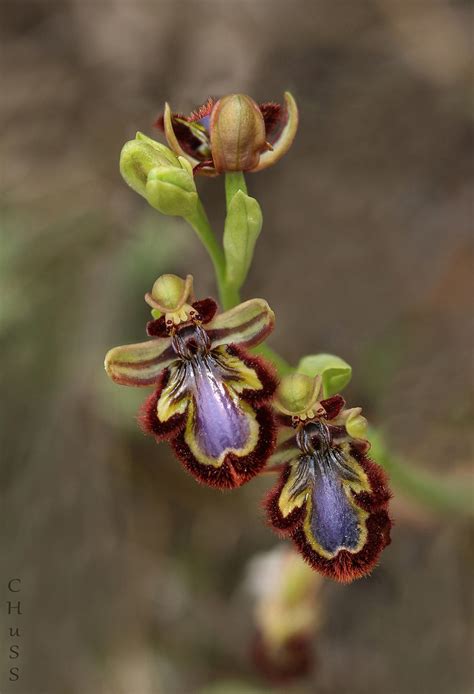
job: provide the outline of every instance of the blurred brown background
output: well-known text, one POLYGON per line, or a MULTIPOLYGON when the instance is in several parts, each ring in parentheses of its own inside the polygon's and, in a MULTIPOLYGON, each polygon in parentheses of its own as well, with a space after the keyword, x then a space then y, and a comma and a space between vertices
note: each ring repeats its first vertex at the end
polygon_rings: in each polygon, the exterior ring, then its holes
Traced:
MULTIPOLYGON (((197 294, 215 293, 210 263, 191 231, 181 220, 161 217, 122 183, 118 170, 119 148, 140 129, 148 133, 165 100, 184 113, 213 95, 243 90, 261 101, 278 99, 290 88, 300 104, 301 124, 293 149, 276 167, 248 178, 249 190, 260 202, 266 219, 244 297, 265 296, 279 317, 271 344, 295 363, 303 353, 323 351, 338 353, 355 367, 346 399, 363 407, 373 423, 385 429, 391 448, 419 468, 468 485, 472 448, 469 438, 472 331, 472 198, 470 2, 438 0, 199 0, 1 1, 0 10, 2 53, 0 121, 1 200, 1 285, 0 344, 2 364, 1 591, 5 602, 9 577, 22 577, 22 617, 8 616, 4 605, 0 620, 0 693, 7 694, 259 694, 276 691, 323 694, 467 694, 472 691, 472 526, 463 513, 435 511, 402 489, 395 489, 393 542, 372 577, 344 587, 326 582, 320 595, 325 618, 314 638, 315 668, 310 676, 280 688, 258 675, 248 651, 254 630, 252 602, 243 586, 249 559, 278 542, 262 522, 259 500, 271 481, 263 477, 228 495, 197 486, 169 453, 139 433, 133 417, 145 393, 110 385, 102 369, 103 355, 113 345, 141 340, 148 311, 142 296, 161 272, 194 273, 197 294), (20 659, 8 660, 9 627, 21 626, 20 659), (21 680, 8 683, 8 669, 19 664, 21 680)), ((217 228, 223 220, 223 179, 197 181, 217 228)))

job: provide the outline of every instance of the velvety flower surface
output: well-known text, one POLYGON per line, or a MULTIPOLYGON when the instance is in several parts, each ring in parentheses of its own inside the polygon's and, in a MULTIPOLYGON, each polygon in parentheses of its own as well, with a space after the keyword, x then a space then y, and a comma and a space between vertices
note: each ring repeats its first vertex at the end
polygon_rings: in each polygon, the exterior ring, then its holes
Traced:
POLYGON ((272 329, 275 316, 266 302, 260 299, 250 300, 224 313, 217 313, 217 306, 211 298, 196 302, 191 300, 192 284, 188 276, 188 286, 184 289, 184 281, 169 275, 159 279, 146 301, 165 314, 148 324, 147 332, 153 339, 142 343, 114 348, 107 354, 105 364, 107 372, 116 383, 133 386, 154 386, 154 391, 143 406, 140 419, 143 429, 159 440, 168 439, 179 459, 198 480, 209 485, 224 488, 240 486, 260 471, 274 448, 275 429, 271 410, 266 404, 274 392, 276 380, 272 371, 261 359, 250 355, 245 349, 262 341, 272 329), (170 296, 169 288, 173 283, 182 290, 180 297, 170 296))
POLYGON ((389 544, 391 523, 387 510, 390 495, 385 472, 367 456, 370 444, 363 438, 366 423, 359 408, 346 409, 344 400, 339 394, 320 401, 320 378, 313 379, 297 374, 283 380, 276 398, 281 428, 280 442, 271 461, 284 464, 280 479, 265 501, 268 520, 278 532, 291 538, 306 560, 318 571, 338 581, 347 582, 366 574, 372 569, 385 546, 389 544), (301 398, 301 384, 306 389, 301 398), (299 388, 298 398, 293 397, 299 388), (286 397, 291 389, 291 398, 286 397))
POLYGON ((273 103, 266 103, 259 105, 247 95, 239 94, 228 95, 217 100, 211 98, 204 104, 188 116, 172 112, 170 106, 166 104, 164 113, 155 124, 165 132, 169 146, 177 155, 186 157, 193 167, 196 173, 212 176, 223 172, 240 171, 258 171, 274 164, 288 151, 294 139, 298 125, 298 112, 295 100, 290 93, 286 91, 284 105, 273 103))

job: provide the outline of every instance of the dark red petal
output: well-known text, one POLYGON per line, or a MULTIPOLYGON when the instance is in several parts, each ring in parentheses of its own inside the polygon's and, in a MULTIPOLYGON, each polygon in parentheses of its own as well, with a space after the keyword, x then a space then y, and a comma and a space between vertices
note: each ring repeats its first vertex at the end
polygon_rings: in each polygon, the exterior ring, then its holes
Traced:
POLYGON ((250 354, 246 349, 234 344, 228 344, 227 349, 228 353, 239 358, 248 367, 254 369, 263 387, 260 391, 249 389, 243 391, 240 395, 242 399, 254 405, 266 403, 272 397, 278 384, 278 378, 274 367, 262 358, 250 354))
POLYGON ((157 403, 162 392, 169 380, 170 373, 169 369, 165 369, 161 375, 156 389, 147 399, 143 404, 139 413, 139 422, 140 426, 144 432, 153 436, 158 441, 169 439, 176 435, 184 427, 185 419, 185 414, 179 414, 175 415, 166 422, 160 422, 156 414, 157 403))
POLYGON ((352 553, 346 550, 342 550, 332 559, 327 559, 316 553, 307 540, 304 532, 300 527, 292 534, 293 540, 304 558, 314 569, 334 580, 344 583, 348 583, 357 578, 367 575, 374 567, 382 550, 390 543, 390 534, 391 522, 386 510, 380 510, 370 515, 366 521, 368 535, 366 543, 358 553, 352 553))
POLYGON ((300 508, 295 508, 288 516, 284 517, 281 513, 278 502, 283 488, 289 478, 291 471, 290 465, 286 465, 278 481, 263 500, 263 505, 268 522, 279 535, 286 536, 296 529, 303 521, 306 512, 304 503, 300 508))
POLYGON ((199 315, 199 319, 205 324, 212 320, 218 309, 218 305, 212 298, 207 298, 202 300, 194 302, 192 305, 199 315))
POLYGON ((272 102, 267 102, 259 106, 261 112, 265 123, 266 137, 267 141, 272 144, 277 140, 287 121, 287 117, 286 109, 279 104, 272 102))
MULTIPOLYGON (((214 316, 217 311, 218 307, 215 301, 211 298, 207 298, 193 303, 192 305, 199 315, 201 321, 204 324, 208 323, 214 316)), ((165 320, 165 316, 163 314, 160 318, 149 321, 146 327, 147 334, 152 337, 168 337, 169 335, 165 320)))
POLYGON ((326 412, 326 417, 329 421, 334 418, 339 414, 346 404, 344 398, 340 395, 335 395, 327 399, 321 401, 321 404, 324 408, 326 412))
POLYGON ((271 410, 267 407, 261 406, 256 413, 256 419, 260 426, 259 437, 255 449, 248 455, 240 458, 231 453, 227 455, 222 465, 218 467, 203 464, 196 460, 184 439, 184 431, 179 432, 177 436, 170 442, 177 456, 186 468, 199 482, 222 489, 238 487, 248 481, 263 469, 275 446, 275 427, 271 410))
POLYGON ((252 649, 254 662, 257 668, 267 679, 276 684, 283 684, 294 679, 307 675, 312 668, 313 662, 311 644, 311 637, 303 634, 291 636, 276 650, 268 646, 262 637, 261 633, 256 633, 252 649))
POLYGON ((146 326, 146 330, 148 335, 152 337, 168 337, 169 335, 165 320, 165 316, 163 314, 160 318, 149 321, 146 326))
POLYGON ((357 505, 369 512, 377 510, 386 506, 392 496, 389 486, 388 476, 385 470, 358 450, 356 446, 351 445, 351 454, 362 467, 368 478, 371 489, 371 492, 364 492, 354 495, 357 505))

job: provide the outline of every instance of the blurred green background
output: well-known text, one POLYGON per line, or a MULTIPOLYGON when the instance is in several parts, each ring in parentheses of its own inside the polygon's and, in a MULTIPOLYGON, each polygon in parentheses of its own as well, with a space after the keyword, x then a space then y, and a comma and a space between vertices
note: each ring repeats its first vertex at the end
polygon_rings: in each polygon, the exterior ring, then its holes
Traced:
MULTIPOLYGON (((4 606, 0 621, 0 692, 6 694, 247 694, 284 691, 299 694, 467 694, 472 691, 472 524, 464 513, 430 507, 404 488, 395 488, 393 541, 372 577, 345 587, 325 582, 319 597, 325 618, 314 635, 315 664, 311 675, 279 688, 257 673, 249 651, 255 628, 252 600, 245 588, 246 567, 253 556, 279 542, 263 522, 259 501, 272 481, 265 476, 230 494, 199 487, 169 453, 139 432, 134 415, 146 393, 109 384, 101 364, 109 347, 142 339, 149 312, 142 298, 160 272, 194 273, 197 296, 216 294, 210 262, 189 228, 179 220, 162 217, 123 184, 117 167, 120 148, 139 129, 153 135, 152 124, 166 100, 185 113, 211 96, 242 90, 260 101, 280 99, 285 88, 295 93, 302 120, 293 149, 277 166, 248 178, 249 192, 261 202, 265 221, 244 297, 265 296, 279 318, 270 343, 293 363, 308 352, 336 352, 354 366, 354 378, 345 396, 385 432, 390 449, 413 467, 433 474, 442 486, 457 483, 472 493, 471 385, 472 319, 472 163, 471 3, 458 0, 237 0, 63 0, 1 0, 2 96, 0 104, 2 428, 0 558, 2 601, 8 600, 7 579, 21 576, 23 616, 13 619, 4 606), (10 662, 8 628, 21 625, 20 659, 10 662), (22 679, 8 683, 8 669, 19 664, 22 679)), ((197 181, 216 229, 223 221, 223 179, 197 181)))

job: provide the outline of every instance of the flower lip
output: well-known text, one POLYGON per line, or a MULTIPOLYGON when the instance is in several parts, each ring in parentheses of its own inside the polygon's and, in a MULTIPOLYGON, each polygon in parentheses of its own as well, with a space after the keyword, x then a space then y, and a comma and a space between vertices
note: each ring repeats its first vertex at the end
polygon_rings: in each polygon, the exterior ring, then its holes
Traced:
MULTIPOLYGON (((286 415, 280 422, 283 427, 295 426, 295 436, 282 437, 272 460, 284 465, 279 481, 265 501, 268 520, 279 533, 290 536, 303 556, 313 568, 338 581, 348 582, 370 572, 384 547, 389 543, 391 522, 387 510, 390 494, 386 475, 382 469, 366 457, 370 443, 364 439, 366 422, 361 413, 361 408, 346 409, 343 397, 336 395, 320 402, 324 412, 322 416, 306 417, 293 416, 292 420, 286 415)), ((293 379, 283 381, 283 392, 291 403, 310 400, 306 395, 312 393, 308 382, 293 379)))

